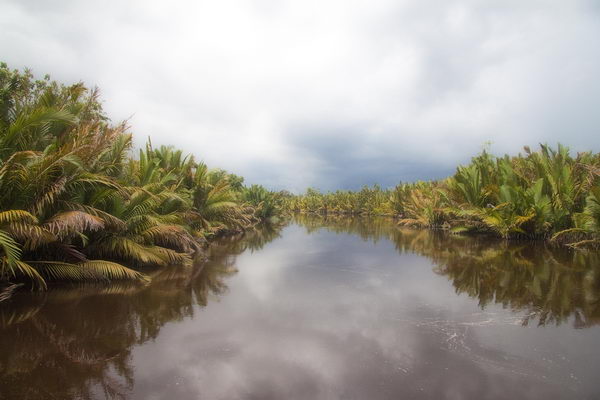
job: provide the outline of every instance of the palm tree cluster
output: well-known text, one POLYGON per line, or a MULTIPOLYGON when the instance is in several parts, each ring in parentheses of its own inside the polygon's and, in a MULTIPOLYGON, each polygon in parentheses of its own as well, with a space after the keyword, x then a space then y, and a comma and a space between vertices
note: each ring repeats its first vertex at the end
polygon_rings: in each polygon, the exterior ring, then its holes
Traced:
POLYGON ((170 146, 153 147, 150 141, 137 155, 132 153, 132 137, 125 123, 112 124, 103 112, 97 89, 90 90, 82 84, 62 85, 49 79, 35 80, 30 72, 12 70, 0 63, 0 282, 26 282, 37 288, 45 288, 48 281, 148 280, 141 268, 190 263, 192 254, 209 238, 231 232, 240 232, 277 213, 278 195, 258 186, 246 188, 241 177, 219 170, 213 170, 170 146))
POLYGON ((600 154, 587 152, 572 156, 567 147, 559 145, 555 149, 543 144, 537 152, 525 147, 525 153, 514 156, 496 157, 485 151, 473 158, 470 164, 458 167, 454 175, 442 180, 399 184, 392 190, 382 190, 376 186, 372 189, 366 187, 357 192, 340 191, 333 193, 322 194, 310 188, 306 194, 292 197, 286 205, 291 211, 327 214, 383 214, 397 216, 400 224, 412 226, 446 228, 457 232, 471 232, 490 233, 506 239, 516 238, 547 239, 577 247, 586 246, 598 246, 600 242, 600 154))
POLYGON ((392 206, 388 199, 394 194, 391 190, 384 190, 378 184, 372 187, 364 186, 360 191, 338 190, 334 192, 322 193, 318 190, 313 188, 308 188, 305 194, 296 196, 290 196, 285 203, 285 208, 296 213, 305 213, 327 215, 346 215, 350 216, 363 215, 393 215, 394 211, 391 207, 392 206))

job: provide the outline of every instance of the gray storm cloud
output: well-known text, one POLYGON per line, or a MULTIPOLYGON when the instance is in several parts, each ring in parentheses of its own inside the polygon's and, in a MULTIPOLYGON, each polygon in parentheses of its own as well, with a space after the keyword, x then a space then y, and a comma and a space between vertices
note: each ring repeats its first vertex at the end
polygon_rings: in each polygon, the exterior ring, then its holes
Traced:
POLYGON ((4 0, 0 5, 0 58, 14 68, 30 67, 38 75, 48 74, 62 82, 81 81, 101 87, 107 111, 114 120, 129 119, 139 145, 150 135, 156 144, 175 144, 210 164, 244 175, 249 183, 262 183, 271 188, 300 191, 311 185, 322 189, 353 188, 378 182, 385 187, 403 181, 443 177, 491 141, 494 153, 517 152, 524 145, 562 142, 576 151, 599 150, 600 59, 600 9, 594 1, 323 1, 267 1, 171 2, 147 1, 117 2, 4 0))

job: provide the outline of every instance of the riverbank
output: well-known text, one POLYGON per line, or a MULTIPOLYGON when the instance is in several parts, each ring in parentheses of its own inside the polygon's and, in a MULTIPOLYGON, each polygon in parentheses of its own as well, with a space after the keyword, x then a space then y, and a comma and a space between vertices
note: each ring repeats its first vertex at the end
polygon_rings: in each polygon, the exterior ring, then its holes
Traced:
POLYGON ((600 248, 600 242, 597 234, 581 229, 574 228, 565 230, 555 234, 545 233, 535 234, 517 233, 507 236, 503 236, 494 231, 481 226, 477 229, 465 229, 460 225, 454 227, 447 222, 442 225, 432 225, 424 226, 405 219, 401 216, 390 214, 377 214, 363 213, 343 212, 335 211, 331 212, 321 211, 317 212, 297 211, 294 215, 314 217, 327 219, 330 218, 340 219, 349 218, 388 218, 393 220, 400 227, 404 227, 416 229, 424 229, 447 232, 451 234, 474 238, 481 237, 513 242, 544 242, 550 245, 564 247, 579 249, 592 249, 596 250, 600 248))
POLYGON ((486 150, 472 158, 470 165, 458 166, 455 174, 445 179, 398 184, 394 189, 383 189, 377 185, 356 191, 340 190, 334 192, 322 193, 315 189, 308 189, 305 194, 294 196, 287 201, 286 206, 290 211, 326 214, 348 214, 393 215, 402 225, 432 228, 446 228, 455 233, 481 233, 492 234, 505 239, 542 239, 575 247, 588 247, 597 248, 600 244, 600 154, 592 152, 583 152, 572 156, 568 148, 559 144, 556 148, 542 144, 536 152, 525 146, 523 154, 496 156, 486 150))
POLYGON ((210 169, 192 156, 170 146, 154 147, 149 139, 143 149, 133 149, 133 138, 126 123, 112 123, 104 112, 98 90, 86 88, 82 83, 66 85, 48 79, 36 80, 29 71, 14 71, 0 63, 0 87, 4 88, 0 101, 0 200, 0 283, 23 283, 34 289, 45 289, 50 282, 134 281, 143 282, 149 279, 141 270, 145 268, 164 268, 174 265, 188 265, 206 241, 224 234, 243 231, 278 214, 280 195, 257 185, 246 186, 242 177, 220 169, 210 169))

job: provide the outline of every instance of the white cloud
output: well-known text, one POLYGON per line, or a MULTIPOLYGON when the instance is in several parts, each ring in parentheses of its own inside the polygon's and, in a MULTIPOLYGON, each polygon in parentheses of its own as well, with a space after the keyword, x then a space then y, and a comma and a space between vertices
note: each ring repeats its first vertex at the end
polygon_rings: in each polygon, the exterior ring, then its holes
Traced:
POLYGON ((600 48, 593 43, 600 34, 599 10, 590 2, 528 2, 338 1, 238 1, 165 3, 156 1, 114 2, 63 2, 59 5, 33 1, 6 1, 0 4, 0 23, 3 28, 0 52, 11 67, 32 67, 35 73, 68 82, 80 79, 101 86, 107 110, 115 120, 130 118, 139 144, 150 134, 154 143, 177 145, 211 164, 246 176, 251 183, 262 183, 271 187, 301 190, 310 185, 330 188, 380 182, 386 186, 400 180, 437 177, 451 171, 456 163, 465 161, 488 140, 497 151, 518 151, 522 145, 560 141, 579 150, 600 148, 597 132, 600 118, 594 107, 600 100, 600 84, 596 72, 600 66, 600 48))

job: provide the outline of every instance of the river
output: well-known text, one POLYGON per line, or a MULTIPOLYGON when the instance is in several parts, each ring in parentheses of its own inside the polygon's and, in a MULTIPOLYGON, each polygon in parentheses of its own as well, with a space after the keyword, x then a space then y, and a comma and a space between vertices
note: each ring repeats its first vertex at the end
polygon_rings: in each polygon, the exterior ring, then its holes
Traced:
POLYGON ((17 399, 422 399, 600 399, 600 254, 556 249, 534 242, 507 243, 495 240, 452 235, 442 232, 402 229, 387 219, 297 217, 284 227, 266 226, 242 237, 221 240, 211 247, 209 261, 199 261, 191 268, 171 268, 153 272, 148 286, 127 285, 59 287, 44 293, 19 293, 0 304, 0 398, 17 399))

